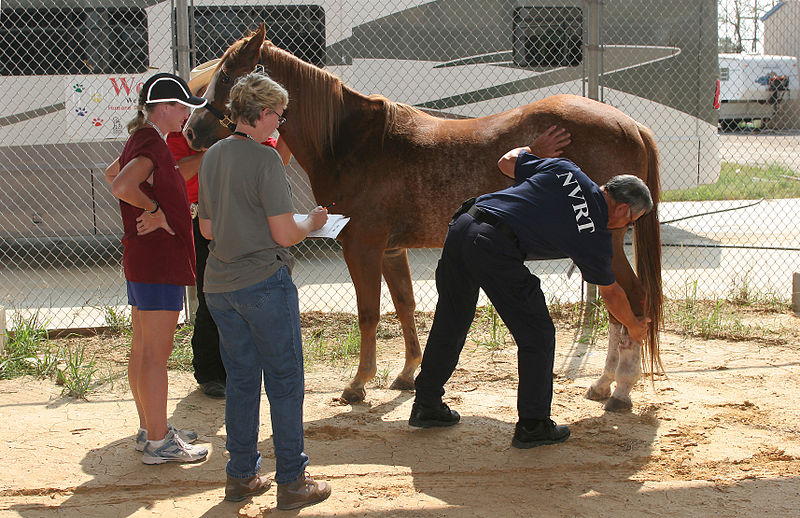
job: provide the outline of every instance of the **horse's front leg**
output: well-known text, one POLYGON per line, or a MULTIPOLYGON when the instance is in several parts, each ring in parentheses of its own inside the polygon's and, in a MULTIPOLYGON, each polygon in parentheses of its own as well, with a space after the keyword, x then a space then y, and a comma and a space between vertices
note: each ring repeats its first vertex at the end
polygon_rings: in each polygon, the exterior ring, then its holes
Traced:
POLYGON ((343 241, 343 254, 356 291, 359 323, 361 339, 359 365, 355 376, 342 393, 342 399, 351 402, 363 401, 366 395, 365 384, 376 375, 376 332, 379 319, 380 296, 381 263, 383 251, 383 245, 370 244, 358 239, 344 240, 343 241))
POLYGON ((390 388, 398 390, 414 390, 414 374, 421 361, 421 351, 414 318, 415 302, 406 249, 385 250, 383 261, 383 274, 388 286, 403 332, 405 343, 405 365, 394 381, 390 388))

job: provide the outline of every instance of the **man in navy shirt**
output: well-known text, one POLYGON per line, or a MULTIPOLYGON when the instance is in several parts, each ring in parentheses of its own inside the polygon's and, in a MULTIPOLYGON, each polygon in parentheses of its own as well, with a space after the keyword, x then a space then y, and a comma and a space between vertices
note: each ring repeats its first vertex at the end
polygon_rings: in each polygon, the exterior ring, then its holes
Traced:
POLYGON ((555 331, 538 278, 529 272, 523 261, 535 259, 571 258, 580 270, 585 281, 597 285, 610 313, 626 327, 632 340, 643 341, 649 319, 634 316, 623 289, 616 283, 612 267, 612 240, 610 230, 625 228, 653 208, 650 193, 644 182, 632 175, 615 176, 601 188, 569 160, 556 158, 572 140, 564 129, 553 126, 534 140, 531 146, 513 149, 498 161, 502 173, 515 180, 511 187, 465 202, 451 222, 436 273, 436 281, 439 298, 416 384, 416 394, 409 425, 423 428, 455 425, 461 418, 442 401, 443 387, 455 369, 476 309, 479 288, 483 289, 512 334, 518 346, 518 420, 512 442, 517 449, 564 442, 570 435, 567 425, 557 425, 550 418, 555 341, 555 331))

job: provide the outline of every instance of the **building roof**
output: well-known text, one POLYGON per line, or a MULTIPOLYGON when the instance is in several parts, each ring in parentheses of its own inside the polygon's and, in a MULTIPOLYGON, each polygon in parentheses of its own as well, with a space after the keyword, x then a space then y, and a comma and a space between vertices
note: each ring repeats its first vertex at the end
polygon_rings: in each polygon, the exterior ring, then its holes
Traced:
POLYGON ((771 16, 781 8, 781 7, 786 3, 782 1, 780 2, 779 2, 772 8, 763 15, 760 19, 762 22, 764 21, 771 16))

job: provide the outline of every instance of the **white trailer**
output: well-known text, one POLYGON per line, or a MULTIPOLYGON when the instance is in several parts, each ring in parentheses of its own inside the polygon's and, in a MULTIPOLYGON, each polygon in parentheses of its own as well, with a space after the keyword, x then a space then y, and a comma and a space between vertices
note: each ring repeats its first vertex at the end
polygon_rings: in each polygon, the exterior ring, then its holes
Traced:
POLYGON ((719 121, 722 129, 735 129, 743 122, 759 121, 763 124, 769 121, 786 101, 797 98, 799 85, 797 57, 788 56, 732 54, 719 54, 720 77, 719 110, 719 121))
MULTIPOLYGON (((557 93, 583 94, 587 91, 588 15, 584 0, 314 0, 193 0, 189 12, 191 66, 219 56, 232 42, 265 20, 269 40, 332 73, 363 94, 377 94, 449 117, 478 117, 505 110, 557 93)), ((118 209, 103 180, 104 167, 118 155, 126 137, 124 123, 132 117, 137 90, 150 73, 177 70, 176 12, 173 0, 4 0, 0 28, 0 78, 4 95, 0 105, 0 186, 0 239, 106 235, 119 233, 118 209)), ((661 178, 664 190, 716 182, 719 172, 717 117, 712 101, 717 73, 715 0, 661 0, 655 10, 643 10, 638 0, 606 2, 603 15, 601 100, 615 106, 654 130, 662 158, 661 178)))

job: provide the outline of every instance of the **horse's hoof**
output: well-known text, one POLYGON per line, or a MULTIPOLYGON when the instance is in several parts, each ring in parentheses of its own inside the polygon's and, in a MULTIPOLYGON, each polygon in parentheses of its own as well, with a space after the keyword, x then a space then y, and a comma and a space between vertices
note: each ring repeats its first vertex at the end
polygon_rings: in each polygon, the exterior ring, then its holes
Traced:
POLYGON ((411 390, 415 390, 415 385, 413 379, 402 378, 398 376, 393 382, 390 387, 390 389, 397 390, 407 391, 411 390))
POLYGON ((608 399, 610 395, 610 391, 605 393, 598 391, 593 387, 590 387, 585 394, 585 398, 594 401, 604 401, 608 399))
POLYGON ((632 401, 627 401, 614 397, 610 397, 606 402, 604 406, 604 410, 611 412, 621 412, 630 411, 632 408, 632 401))
POLYGON ((360 402, 364 400, 366 396, 366 392, 364 388, 354 389, 348 386, 343 392, 341 398, 342 399, 349 403, 355 403, 360 402))

